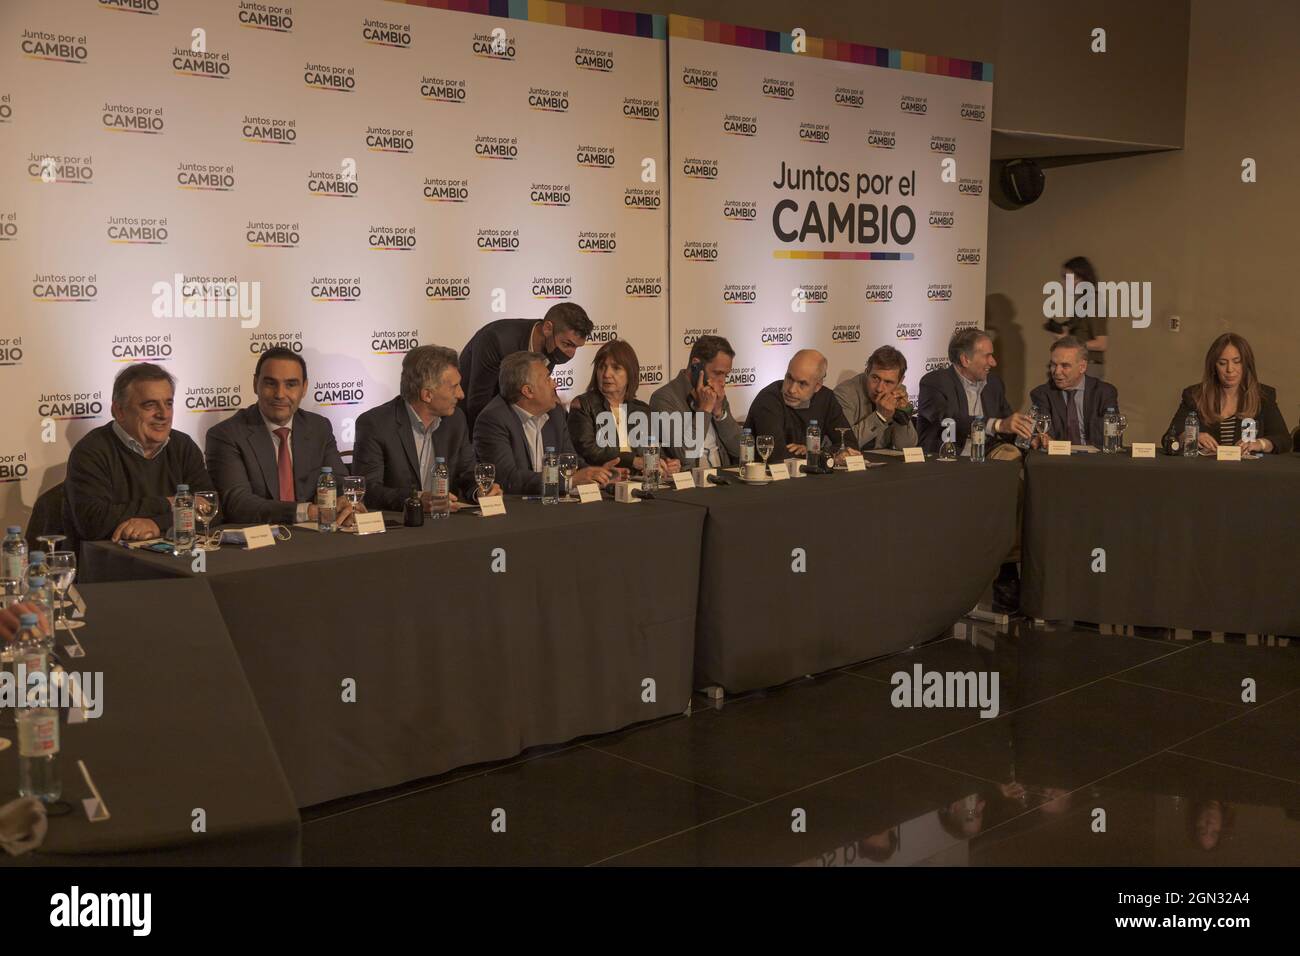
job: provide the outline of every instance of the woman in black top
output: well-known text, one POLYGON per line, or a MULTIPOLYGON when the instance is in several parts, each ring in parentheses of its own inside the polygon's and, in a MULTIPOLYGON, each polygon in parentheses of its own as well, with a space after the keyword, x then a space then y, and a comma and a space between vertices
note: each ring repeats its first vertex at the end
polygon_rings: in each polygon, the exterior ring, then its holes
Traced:
POLYGON ((1166 448, 1171 440, 1181 441, 1188 415, 1195 410, 1199 420, 1199 449, 1211 455, 1219 445, 1240 445, 1243 452, 1284 453, 1291 450, 1291 437, 1277 404, 1275 388, 1260 383, 1256 371, 1253 350, 1244 338, 1234 333, 1224 333, 1215 340, 1206 355, 1202 381, 1183 390, 1181 406, 1175 414, 1166 433, 1166 448), (1249 443, 1241 439, 1241 423, 1247 417, 1257 422, 1256 439, 1249 443))
MULTIPOLYGON (((641 472, 643 464, 641 457, 629 441, 641 435, 650 436, 650 409, 647 403, 635 398, 639 379, 639 364, 634 350, 627 342, 615 339, 602 345, 593 360, 592 377, 586 391, 571 402, 568 415, 568 429, 575 449, 586 465, 609 465, 641 472), (617 445, 601 442, 602 421, 613 424, 618 436, 617 445)), ((681 462, 666 457, 666 451, 661 448, 661 472, 666 475, 678 472, 681 462)))

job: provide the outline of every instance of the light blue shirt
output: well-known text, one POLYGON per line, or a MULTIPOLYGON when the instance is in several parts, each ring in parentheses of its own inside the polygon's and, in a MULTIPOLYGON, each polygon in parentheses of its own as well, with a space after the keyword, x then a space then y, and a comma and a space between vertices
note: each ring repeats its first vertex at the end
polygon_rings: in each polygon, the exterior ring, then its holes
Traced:
POLYGON ((433 436, 441 422, 441 418, 435 416, 429 425, 425 426, 419 415, 408 401, 407 405, 417 454, 421 490, 433 490, 433 471, 435 460, 433 436))
POLYGON ((526 442, 529 448, 532 470, 538 472, 542 471, 544 447, 543 429, 549 418, 548 414, 533 416, 521 408, 517 403, 510 407, 519 418, 522 425, 526 442))
POLYGON ((112 426, 113 432, 126 447, 143 458, 157 457, 170 441, 170 432, 152 456, 147 456, 141 443, 127 433, 117 421, 113 419, 112 426))

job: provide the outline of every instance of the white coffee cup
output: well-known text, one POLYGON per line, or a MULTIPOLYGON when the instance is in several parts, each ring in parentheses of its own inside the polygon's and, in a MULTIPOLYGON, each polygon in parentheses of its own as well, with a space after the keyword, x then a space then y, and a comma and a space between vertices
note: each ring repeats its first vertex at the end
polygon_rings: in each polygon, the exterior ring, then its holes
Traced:
POLYGON ((749 462, 744 465, 744 472, 743 477, 747 480, 762 480, 767 478, 767 466, 760 462, 749 462))

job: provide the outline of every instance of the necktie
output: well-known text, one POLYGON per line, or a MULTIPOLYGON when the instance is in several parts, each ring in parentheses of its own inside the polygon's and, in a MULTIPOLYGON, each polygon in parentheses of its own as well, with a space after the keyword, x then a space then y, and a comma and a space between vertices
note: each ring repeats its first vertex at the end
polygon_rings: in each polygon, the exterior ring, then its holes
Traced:
POLYGON ((1079 420, 1075 400, 1075 390, 1066 393, 1067 416, 1067 435, 1071 444, 1078 445, 1082 444, 1082 440, 1079 427, 1079 420))
POLYGON ((279 501, 292 502, 296 500, 293 473, 289 445, 290 429, 286 427, 275 428, 275 434, 279 440, 278 463, 279 495, 279 501))

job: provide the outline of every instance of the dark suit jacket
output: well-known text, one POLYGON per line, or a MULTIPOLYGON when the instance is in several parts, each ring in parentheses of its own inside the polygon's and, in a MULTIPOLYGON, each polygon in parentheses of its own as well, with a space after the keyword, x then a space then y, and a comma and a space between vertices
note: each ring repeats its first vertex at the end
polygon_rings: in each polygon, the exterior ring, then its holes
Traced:
MULTIPOLYGON (((1120 409, 1117 389, 1109 383, 1090 376, 1084 376, 1083 421, 1085 443, 1098 448, 1102 447, 1104 439, 1104 414, 1108 408, 1120 409)), ((1050 439, 1064 440, 1068 438, 1066 395, 1050 381, 1031 389, 1030 401, 1040 409, 1048 409, 1051 417, 1050 439)))
MULTIPOLYGON (((501 361, 507 355, 529 349, 532 330, 537 321, 532 319, 501 319, 489 323, 479 329, 460 352, 459 365, 465 397, 461 404, 471 432, 478 415, 499 392, 499 373, 501 361)), ((548 358, 548 369, 552 367, 548 358)))
MULTIPOLYGON (((649 404, 653 412, 673 413, 679 422, 685 422, 684 416, 696 414, 693 390, 690 383, 690 375, 688 369, 682 369, 676 377, 652 393, 649 404)), ((729 399, 724 394, 722 419, 710 419, 717 442, 718 456, 723 467, 734 465, 739 457, 740 422, 732 415, 729 399)), ((664 451, 670 457, 688 463, 692 468, 700 462, 700 447, 689 448, 681 446, 665 446, 664 451)), ((703 441, 704 434, 694 437, 697 446, 703 441)))
MULTIPOLYGON (((1286 453, 1292 450, 1292 439, 1277 403, 1276 389, 1260 383, 1261 406, 1256 418, 1258 439, 1270 439, 1273 445, 1273 453, 1286 453)), ((1200 387, 1199 383, 1187 387, 1183 390, 1179 409, 1175 412, 1165 436, 1166 444, 1170 437, 1181 436, 1188 414, 1196 409, 1196 400, 1200 387)), ((1208 424, 1203 420, 1199 425, 1202 432, 1211 429, 1212 437, 1218 438, 1217 422, 1208 424)), ((1236 430, 1237 439, 1241 438, 1239 424, 1236 430)))
POLYGON ((850 429, 844 433, 846 445, 854 449, 858 448, 856 437, 832 388, 823 387, 813 394, 808 409, 795 409, 785 404, 782 394, 784 380, 778 380, 763 388, 750 406, 745 424, 756 438, 760 435, 771 435, 774 440, 773 452, 767 461, 777 463, 789 457, 786 444, 805 444, 807 423, 815 418, 821 430, 823 452, 829 449, 838 450, 840 433, 836 430, 838 425, 850 429))
MULTIPOLYGON (((541 494, 543 489, 542 473, 533 470, 528 444, 525 438, 522 424, 516 412, 499 394, 484 408, 476 423, 473 436, 475 453, 480 461, 492 463, 496 469, 496 480, 506 494, 541 494)), ((557 404, 548 415, 549 420, 543 428, 543 442, 545 446, 554 447, 557 453, 575 452, 568 430, 564 408, 557 404)))
MULTIPOLYGON (((617 447, 604 447, 597 442, 600 434, 599 415, 610 412, 610 405, 604 395, 598 392, 587 392, 573 400, 569 408, 567 424, 572 442, 577 453, 587 465, 604 465, 614 457, 618 458, 617 466, 630 469, 640 449, 633 447, 632 451, 621 453, 617 447)), ((650 434, 650 406, 645 402, 634 398, 625 401, 629 432, 633 427, 633 422, 644 421, 642 426, 650 434)), ((661 457, 672 458, 671 449, 661 448, 661 457)))
MULTIPOLYGON (((918 427, 920 444, 929 453, 937 452, 942 444, 942 419, 952 417, 956 423, 956 445, 959 453, 969 437, 971 420, 964 387, 959 379, 959 373, 950 366, 926 373, 921 379, 919 387, 918 427)), ((1012 414, 1001 379, 991 372, 981 394, 981 407, 985 418, 1006 418, 1012 414)), ((1000 437, 990 436, 989 449, 1007 440, 1000 437)))
POLYGON ((208 430, 205 443, 205 455, 210 473, 220 497, 221 519, 236 523, 293 524, 296 512, 296 502, 313 502, 322 467, 329 466, 338 480, 349 473, 338 452, 330 421, 321 415, 299 409, 294 415, 290 437, 294 476, 295 502, 279 502, 278 467, 274 441, 256 404, 238 411, 208 430))
MULTIPOLYGON (((352 472, 366 478, 366 507, 399 512, 413 488, 420 488, 419 459, 406 400, 400 395, 391 401, 363 413, 357 420, 352 472)), ((463 500, 475 500, 477 493, 474 471, 476 460, 463 413, 458 407, 451 416, 443 418, 433 434, 434 457, 445 457, 450 479, 450 490, 463 500)))

